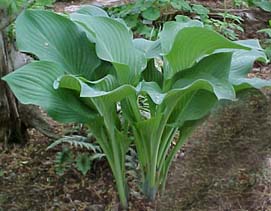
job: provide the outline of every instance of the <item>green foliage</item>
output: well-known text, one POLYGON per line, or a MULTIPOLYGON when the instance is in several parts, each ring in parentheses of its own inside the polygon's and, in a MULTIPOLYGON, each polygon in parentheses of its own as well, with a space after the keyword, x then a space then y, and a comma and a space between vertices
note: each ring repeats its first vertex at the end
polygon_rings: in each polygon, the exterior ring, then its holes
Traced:
POLYGON ((101 152, 101 150, 99 146, 95 144, 88 142, 88 138, 81 136, 68 136, 59 139, 55 141, 47 147, 47 150, 51 149, 57 146, 58 145, 68 144, 76 148, 85 148, 85 149, 93 151, 94 153, 101 152))
POLYGON ((67 169, 70 168, 71 164, 73 161, 73 155, 69 148, 64 148, 62 151, 57 153, 55 159, 55 170, 58 175, 62 176, 67 169))
POLYGON ((125 165, 127 152, 132 141, 136 147, 141 177, 143 192, 148 198, 153 199, 159 189, 163 189, 172 160, 187 138, 220 99, 235 100, 236 92, 250 88, 259 88, 271 85, 271 81, 267 81, 256 78, 246 78, 256 60, 266 61, 265 55, 257 40, 251 40, 232 42, 214 31, 204 28, 201 22, 179 16, 178 20, 165 23, 159 35, 157 40, 133 39, 133 35, 125 23, 121 20, 108 17, 106 13, 95 7, 90 6, 81 11, 71 14, 70 18, 61 16, 48 11, 32 10, 27 10, 18 18, 16 23, 18 48, 22 51, 32 53, 40 60, 29 64, 2 78, 9 84, 16 97, 23 103, 40 105, 55 119, 62 122, 78 122, 85 123, 96 138, 107 159, 115 178, 120 199, 122 206, 127 207, 127 190, 125 165), (172 147, 173 138, 178 138, 177 144, 172 147))
POLYGON ((91 169, 91 165, 92 161, 98 158, 97 156, 93 157, 91 157, 89 153, 77 153, 77 156, 74 155, 70 149, 65 147, 62 151, 58 152, 57 153, 55 159, 55 170, 57 175, 62 176, 63 176, 66 171, 68 170, 74 165, 78 171, 82 173, 85 176, 90 169, 91 169))
POLYGON ((269 59, 271 59, 271 20, 269 20, 269 28, 262 29, 257 32, 264 33, 267 35, 267 39, 264 42, 265 47, 265 51, 269 59))
POLYGON ((248 1, 246 0, 232 0, 234 6, 240 8, 244 6, 244 7, 248 7, 248 1))
POLYGON ((233 0, 233 4, 238 7, 244 6, 248 7, 246 6, 255 6, 260 8, 265 11, 270 12, 271 10, 271 4, 270 0, 233 0))
POLYGON ((100 159, 105 156, 104 155, 98 145, 88 142, 88 138, 81 136, 68 136, 59 139, 55 141, 47 147, 47 150, 54 148, 59 145, 68 145, 71 147, 78 149, 78 148, 83 149, 85 149, 89 151, 92 151, 92 154, 88 153, 77 153, 77 156, 74 155, 69 148, 65 147, 64 147, 62 151, 57 153, 56 155, 55 164, 56 173, 61 176, 65 173, 65 171, 71 168, 73 163, 79 172, 80 171, 84 176, 85 176, 87 172, 91 169, 91 165, 92 161, 99 159, 100 159))
POLYGON ((81 154, 79 154, 76 159, 76 168, 85 176, 87 172, 91 169, 91 161, 92 161, 89 155, 85 153, 81 154))
MULTIPOLYGON (((5 28, 7 32, 8 37, 12 43, 15 39, 15 27, 13 22, 13 18, 15 21, 16 16, 25 9, 28 8, 43 9, 52 7, 55 0, 0 0, 0 10, 1 10, 5 11, 2 14, 2 15, 7 16, 10 20, 10 22, 5 28)), ((5 20, 5 18, 1 17, 0 15, 0 19, 1 19, 2 18, 5 20)), ((1 20, 0 20, 0 21, 1 24, 1 20)))
MULTIPOLYGON (((211 28, 219 32, 228 38, 232 40, 237 40, 238 38, 236 31, 240 31, 243 32, 243 29, 240 25, 243 20, 238 16, 233 15, 227 12, 218 14, 224 20, 209 18, 209 9, 199 4, 192 4, 185 0, 163 0, 165 1, 157 0, 149 1, 143 0, 139 0, 141 1, 136 1, 127 5, 123 5, 111 8, 108 8, 109 13, 114 17, 119 18, 123 18, 129 28, 131 28, 135 33, 147 38, 152 39, 156 37, 161 28, 161 24, 164 20, 168 19, 166 14, 170 13, 174 14, 174 11, 181 11, 186 14, 193 14, 196 18, 201 20, 207 28, 211 28)), ((180 15, 176 15, 175 20, 177 17, 180 15)), ((177 20, 181 23, 183 21, 177 20)))
POLYGON ((271 12, 271 2, 268 0, 248 0, 249 5, 254 5, 260 8, 265 11, 270 12, 271 12))
POLYGON ((201 5, 187 3, 189 2, 185 0, 153 0, 149 1, 143 0, 138 0, 140 1, 135 1, 131 3, 111 8, 107 8, 109 13, 112 17, 123 18, 127 25, 136 33, 147 38, 152 38, 157 36, 162 22, 164 21, 163 13, 166 13, 171 11, 178 10, 185 12, 194 13, 198 15, 202 19, 200 20, 205 20, 208 16, 209 10, 205 7, 201 5))
POLYGON ((29 7, 37 9, 43 9, 47 7, 51 7, 55 1, 56 0, 37 0, 33 1, 27 0, 1 0, 0 3, 0 8, 5 9, 7 10, 9 15, 11 15, 14 13, 18 13, 22 8, 29 7))
POLYGON ((219 32, 228 38, 232 40, 237 40, 238 38, 237 34, 236 33, 237 31, 242 32, 244 32, 243 28, 239 25, 241 25, 243 20, 241 17, 227 13, 227 12, 223 13, 218 13, 217 15, 221 16, 223 19, 223 21, 222 21, 218 19, 214 19, 212 18, 206 21, 207 24, 215 30, 219 32))

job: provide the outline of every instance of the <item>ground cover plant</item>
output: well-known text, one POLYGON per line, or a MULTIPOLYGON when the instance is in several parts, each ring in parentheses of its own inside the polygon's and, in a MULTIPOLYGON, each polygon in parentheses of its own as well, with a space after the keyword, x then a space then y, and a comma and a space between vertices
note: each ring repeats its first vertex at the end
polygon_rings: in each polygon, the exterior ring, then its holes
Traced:
POLYGON ((271 85, 269 81, 247 78, 247 74, 251 69, 255 60, 265 61, 266 57, 256 40, 251 40, 235 42, 230 41, 213 31, 204 28, 202 22, 190 20, 182 22, 174 21, 166 23, 157 40, 133 39, 132 33, 122 20, 108 17, 106 12, 96 7, 88 6, 66 17, 48 11, 36 10, 27 10, 18 18, 16 24, 17 42, 20 50, 34 55, 40 60, 31 63, 19 69, 3 78, 9 85, 17 97, 23 103, 40 105, 55 119, 62 122, 80 122, 88 126, 100 145, 109 163, 115 178, 122 206, 127 208, 127 197, 128 193, 125 175, 125 155, 132 140, 136 146, 141 172, 142 190, 149 199, 154 199, 158 190, 163 189, 172 160, 188 136, 220 99, 235 100, 236 92, 250 88, 259 88, 271 85), (178 139, 175 146, 170 146, 174 138, 178 139))
POLYGON ((184 13, 194 14, 198 15, 202 22, 209 18, 208 17, 209 9, 199 4, 192 4, 187 1, 183 0, 179 1, 173 0, 154 0, 150 1, 138 0, 140 1, 135 1, 128 4, 107 8, 108 12, 112 17, 121 18, 125 21, 130 28, 136 33, 147 38, 155 38, 162 26, 163 22, 164 22, 170 19, 174 19, 174 13, 177 11, 181 11, 184 13))
POLYGON ((269 20, 269 28, 262 29, 257 32, 261 33, 265 33, 267 35, 267 39, 264 41, 265 49, 266 53, 270 60, 271 56, 271 20, 269 20))
POLYGON ((132 2, 128 4, 112 7, 107 8, 108 12, 112 17, 121 18, 125 21, 127 25, 131 28, 136 35, 142 36, 149 39, 156 39, 158 34, 161 29, 164 22, 172 20, 184 21, 191 17, 199 20, 203 22, 207 28, 211 28, 214 29, 228 38, 232 40, 237 40, 238 38, 237 32, 243 32, 243 28, 240 26, 243 20, 242 18, 228 12, 227 11, 227 5, 225 0, 225 13, 218 13, 216 18, 209 17, 210 9, 200 4, 194 4, 187 1, 162 0, 146 1, 143 0, 139 1, 132 2))

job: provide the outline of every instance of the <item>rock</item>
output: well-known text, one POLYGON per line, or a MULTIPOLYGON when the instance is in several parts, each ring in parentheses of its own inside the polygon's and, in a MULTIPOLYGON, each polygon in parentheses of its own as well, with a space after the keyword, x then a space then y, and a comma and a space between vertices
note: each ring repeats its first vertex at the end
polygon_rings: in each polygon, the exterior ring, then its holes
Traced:
POLYGON ((103 211, 104 210, 104 206, 99 204, 92 204, 94 205, 90 205, 86 208, 85 209, 84 211, 103 211))

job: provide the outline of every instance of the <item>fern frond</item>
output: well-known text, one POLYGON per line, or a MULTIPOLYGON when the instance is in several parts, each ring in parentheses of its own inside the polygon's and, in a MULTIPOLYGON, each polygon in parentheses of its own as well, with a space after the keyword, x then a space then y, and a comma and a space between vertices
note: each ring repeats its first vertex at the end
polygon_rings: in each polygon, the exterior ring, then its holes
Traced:
POLYGON ((55 170, 57 175, 62 176, 67 169, 71 167, 70 166, 73 160, 73 155, 71 151, 67 148, 64 148, 62 151, 57 153, 55 159, 55 170))
POLYGON ((47 150, 51 149, 57 146, 57 145, 64 144, 69 144, 74 147, 77 148, 85 148, 89 150, 92 150, 94 153, 101 152, 101 148, 98 145, 88 142, 88 138, 82 136, 78 136, 77 135, 73 136, 66 136, 57 140, 51 144, 47 147, 47 150))

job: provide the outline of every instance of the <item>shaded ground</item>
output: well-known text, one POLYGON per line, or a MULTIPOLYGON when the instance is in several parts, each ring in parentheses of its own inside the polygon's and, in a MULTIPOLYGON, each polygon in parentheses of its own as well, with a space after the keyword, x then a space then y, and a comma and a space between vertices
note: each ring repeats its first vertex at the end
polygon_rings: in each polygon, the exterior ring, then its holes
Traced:
POLYGON ((201 211, 252 210, 266 211, 271 210, 271 104, 270 95, 267 100, 260 94, 254 93, 240 95, 240 102, 233 103, 222 109, 218 109, 194 134, 184 148, 184 156, 178 159, 172 169, 171 175, 168 179, 167 191, 157 206, 157 210, 194 210, 201 211))
MULTIPOLYGON (((181 210, 188 211, 192 210, 203 211, 237 211, 242 210, 271 211, 271 91, 266 90, 267 99, 257 93, 240 96, 241 100, 224 108, 218 108, 201 127, 194 133, 171 169, 168 185, 164 196, 160 198, 156 204, 149 204, 140 197, 137 192, 133 192, 129 203, 130 210, 181 210)), ((61 148, 47 151, 45 149, 51 141, 32 129, 30 142, 24 147, 16 146, 9 151, 0 153, 0 211, 11 210, 15 211, 72 210, 119 210, 118 201, 110 171, 105 161, 101 161, 95 164, 93 169, 84 178, 78 171, 70 170, 62 177, 55 175, 54 162, 55 153, 61 148)), ((271 18, 269 14, 253 10, 254 21, 247 17, 244 25, 245 33, 241 34, 241 38, 254 38, 262 35, 256 34, 257 29, 266 28, 267 20, 271 18)), ((249 77, 271 78, 271 66, 257 64, 249 77)), ((60 3, 57 7, 57 11, 71 11, 77 7, 66 8, 66 3, 60 3)), ((222 7, 221 1, 202 1, 215 6, 222 7)), ((52 122, 59 133, 64 133, 64 128, 52 122)), ((84 3, 93 3, 93 1, 85 0, 84 3)))

